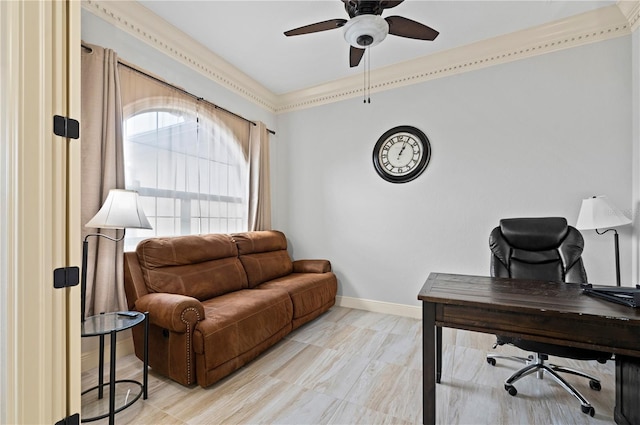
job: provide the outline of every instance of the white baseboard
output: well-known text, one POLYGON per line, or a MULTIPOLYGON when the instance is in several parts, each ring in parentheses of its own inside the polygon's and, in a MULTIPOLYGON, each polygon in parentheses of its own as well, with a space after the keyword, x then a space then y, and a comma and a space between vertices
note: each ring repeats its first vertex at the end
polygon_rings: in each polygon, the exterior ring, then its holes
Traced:
POLYGON ((422 316, 422 312, 421 307, 408 305, 371 300, 350 297, 342 296, 336 296, 336 305, 338 306, 363 310, 380 313, 402 316, 420 319, 422 316))

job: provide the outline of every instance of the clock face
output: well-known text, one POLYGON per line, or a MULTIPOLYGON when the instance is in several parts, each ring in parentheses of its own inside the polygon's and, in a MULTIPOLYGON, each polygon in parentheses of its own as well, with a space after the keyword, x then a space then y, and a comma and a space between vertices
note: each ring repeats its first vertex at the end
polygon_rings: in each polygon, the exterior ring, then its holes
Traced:
POLYGON ((383 134, 375 145, 373 153, 373 161, 375 169, 382 178, 393 183, 402 183, 410 181, 416 178, 425 170, 430 158, 430 144, 425 134, 416 128, 408 126, 400 126, 392 129, 383 134))

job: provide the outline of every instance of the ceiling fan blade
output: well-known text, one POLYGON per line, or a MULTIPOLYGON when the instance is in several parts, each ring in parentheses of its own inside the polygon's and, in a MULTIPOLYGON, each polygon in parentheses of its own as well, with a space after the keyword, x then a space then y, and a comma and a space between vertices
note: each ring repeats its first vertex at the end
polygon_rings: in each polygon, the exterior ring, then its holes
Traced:
POLYGON ((284 32, 284 35, 288 36, 292 36, 306 34, 323 31, 329 30, 341 27, 348 21, 345 19, 333 19, 308 25, 294 29, 284 32))
POLYGON ((361 49, 351 46, 350 49, 350 67, 354 67, 358 66, 365 52, 365 49, 361 49))
POLYGON ((397 36, 422 40, 434 40, 439 34, 439 32, 427 26, 415 21, 399 16, 390 16, 385 19, 389 25, 389 33, 397 36))

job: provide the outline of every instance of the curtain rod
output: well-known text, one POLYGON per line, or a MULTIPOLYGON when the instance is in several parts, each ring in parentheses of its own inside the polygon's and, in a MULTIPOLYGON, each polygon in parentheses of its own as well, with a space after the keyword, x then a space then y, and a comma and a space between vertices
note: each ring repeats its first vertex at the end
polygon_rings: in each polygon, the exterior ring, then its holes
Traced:
MULTIPOLYGON (((155 81, 164 85, 172 88, 184 94, 192 97, 197 100, 205 103, 210 105, 215 108, 223 111, 234 116, 254 125, 258 125, 255 122, 248 119, 229 110, 219 106, 199 96, 193 94, 179 87, 165 81, 159 78, 149 74, 137 68, 119 60, 118 59, 118 64, 136 72, 145 76, 155 81)), ((88 51, 92 52, 92 48, 82 43, 83 48, 88 50, 88 51)), ((267 131, 271 134, 276 135, 275 131, 267 128, 267 131)))

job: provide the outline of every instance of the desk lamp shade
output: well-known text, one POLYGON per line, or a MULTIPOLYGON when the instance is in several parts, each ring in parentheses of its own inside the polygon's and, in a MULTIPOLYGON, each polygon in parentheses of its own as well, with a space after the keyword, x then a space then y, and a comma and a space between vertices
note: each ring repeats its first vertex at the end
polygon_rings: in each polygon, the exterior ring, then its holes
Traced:
POLYGON ((593 196, 582 201, 581 207, 577 221, 576 228, 580 230, 594 229, 600 235, 610 231, 614 231, 614 244, 616 277, 616 285, 621 287, 620 270, 619 245, 619 239, 618 232, 612 228, 629 224, 632 222, 624 213, 610 202, 606 196, 593 196), (601 232, 597 229, 607 229, 601 232))
POLYGON ((100 210, 85 226, 90 228, 119 229, 131 228, 148 229, 152 228, 142 208, 137 192, 132 190, 112 189, 100 210))
POLYGON ((577 221, 576 228, 580 230, 595 229, 605 229, 630 224, 631 220, 619 209, 610 202, 606 196, 594 196, 583 200, 577 221))

